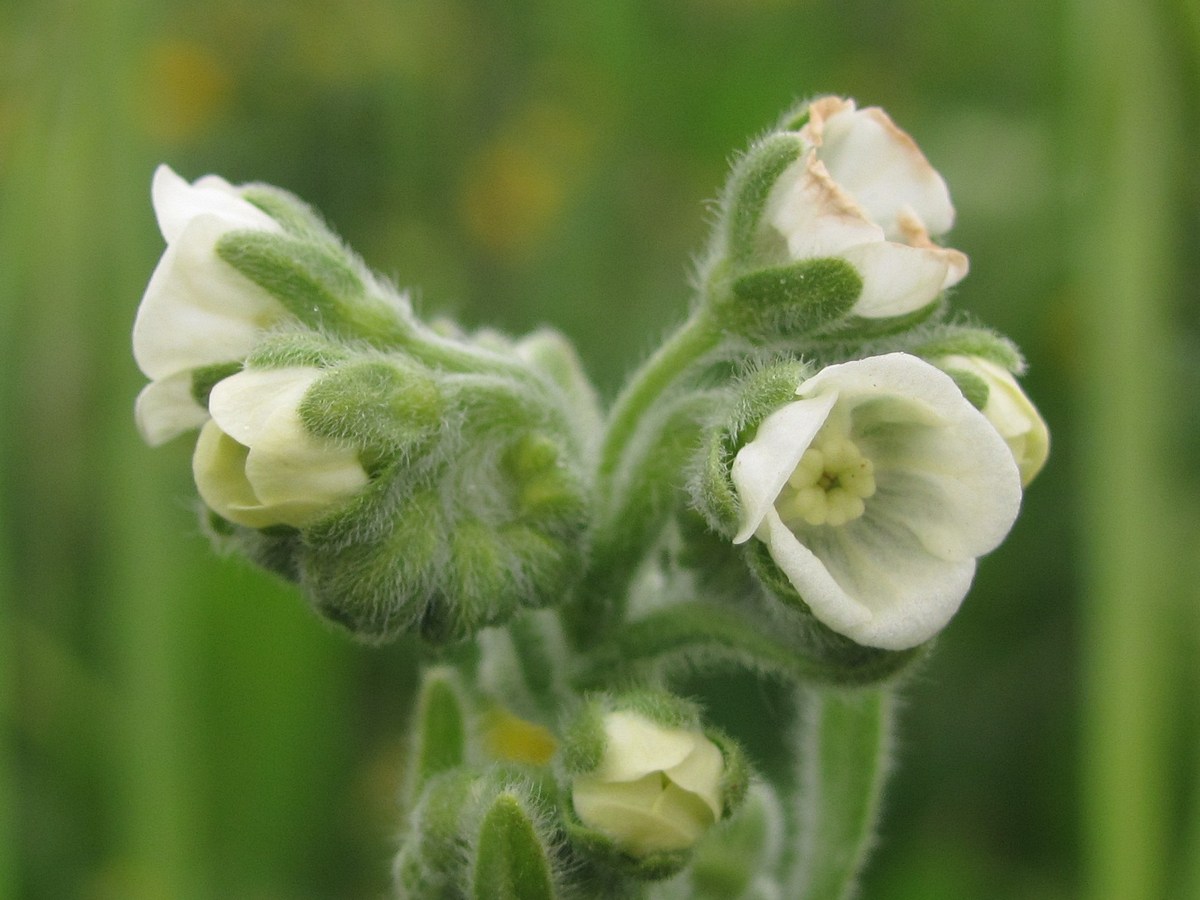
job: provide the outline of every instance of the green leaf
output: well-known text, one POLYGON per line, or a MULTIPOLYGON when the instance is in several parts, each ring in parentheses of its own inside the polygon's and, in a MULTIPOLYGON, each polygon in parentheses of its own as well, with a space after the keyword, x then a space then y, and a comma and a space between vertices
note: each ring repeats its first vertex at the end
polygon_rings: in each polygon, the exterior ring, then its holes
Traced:
POLYGON ((546 852, 529 818, 525 813, 517 797, 510 793, 503 793, 495 798, 482 823, 476 853, 472 890, 475 900, 552 900, 556 896, 552 874, 546 852))

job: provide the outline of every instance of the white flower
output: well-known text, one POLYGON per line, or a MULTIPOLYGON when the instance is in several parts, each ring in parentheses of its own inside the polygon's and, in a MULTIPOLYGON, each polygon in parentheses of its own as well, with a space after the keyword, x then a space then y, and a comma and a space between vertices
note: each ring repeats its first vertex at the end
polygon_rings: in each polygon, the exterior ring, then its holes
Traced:
POLYGON ((995 548, 1007 534, 1017 514, 1021 497, 1020 477, 1008 447, 987 419, 967 401, 949 376, 933 366, 905 353, 894 353, 830 366, 798 385, 796 399, 768 416, 734 460, 731 476, 743 510, 736 544, 757 536, 818 620, 861 644, 896 650, 915 646, 934 636, 952 617, 969 588, 979 556, 995 548))
POLYGON ((975 356, 949 355, 931 361, 938 367, 949 372, 961 371, 981 379, 988 388, 987 399, 982 411, 1008 445, 1019 468, 1023 486, 1027 486, 1039 472, 1047 460, 1049 449, 1049 435, 1046 423, 1008 370, 990 360, 975 356))
POLYGON ((193 474, 201 497, 210 508, 229 521, 258 529, 279 523, 302 528, 366 485, 369 480, 354 450, 308 432, 299 415, 300 403, 312 384, 321 376, 321 370, 307 366, 277 369, 245 370, 222 380, 213 388, 208 406, 213 418, 203 425, 193 457, 193 474))
POLYGON ((592 772, 574 778, 572 793, 574 809, 582 823, 606 835, 627 852, 638 857, 690 848, 721 816, 721 780, 725 763, 720 749, 699 731, 665 727, 636 712, 614 711, 604 717, 605 748, 600 765, 592 772))
POLYGON ((241 361, 253 348, 262 331, 286 315, 281 303, 218 258, 215 245, 227 232, 246 230, 281 232, 280 224, 243 198, 237 190, 218 176, 205 176, 191 185, 163 164, 155 172, 152 188, 153 206, 167 247, 152 276, 136 316, 133 332, 133 354, 143 373, 153 381, 137 397, 136 418, 144 439, 154 446, 204 422, 208 414, 192 396, 192 376, 195 369, 216 364, 241 361))
POLYGON ((857 110, 853 100, 825 96, 809 104, 809 119, 799 132, 809 149, 781 175, 769 198, 764 220, 784 237, 792 260, 839 256, 854 265, 864 281, 862 293, 851 312, 862 317, 893 317, 919 309, 966 275, 969 261, 962 252, 936 245, 929 236, 942 234, 953 225, 954 212, 944 180, 930 165, 913 140, 879 108, 857 110))

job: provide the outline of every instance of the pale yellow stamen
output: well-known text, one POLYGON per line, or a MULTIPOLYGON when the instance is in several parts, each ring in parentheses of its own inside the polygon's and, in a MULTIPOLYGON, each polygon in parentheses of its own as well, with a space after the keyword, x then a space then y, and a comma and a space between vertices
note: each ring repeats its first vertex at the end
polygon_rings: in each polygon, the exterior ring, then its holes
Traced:
POLYGON ((803 522, 813 526, 826 525, 839 526, 856 519, 865 513, 865 501, 876 492, 873 464, 846 435, 837 430, 823 429, 803 455, 776 501, 776 509, 785 523, 803 522))

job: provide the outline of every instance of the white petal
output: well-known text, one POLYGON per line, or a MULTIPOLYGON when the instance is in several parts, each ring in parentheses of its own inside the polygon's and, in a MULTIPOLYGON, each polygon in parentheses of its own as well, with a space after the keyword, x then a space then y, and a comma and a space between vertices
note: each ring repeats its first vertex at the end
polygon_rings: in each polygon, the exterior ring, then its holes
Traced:
POLYGON ((135 406, 135 421, 143 438, 150 446, 157 446, 188 430, 201 426, 208 418, 208 413, 192 396, 192 377, 190 372, 184 372, 167 378, 151 382, 139 393, 135 406))
POLYGON ((256 436, 246 462, 246 475, 261 502, 280 511, 287 509, 286 516, 281 513, 279 521, 300 527, 330 507, 361 490, 369 481, 354 448, 339 446, 332 441, 311 435, 303 425, 296 407, 289 407, 273 413, 256 436))
POLYGON ((825 122, 821 140, 820 154, 833 177, 843 186, 883 229, 889 240, 898 240, 902 234, 896 216, 905 206, 915 212, 930 234, 944 234, 954 222, 954 212, 945 182, 931 165, 910 136, 896 126, 880 108, 869 108, 856 112, 846 111, 830 116, 825 122))
POLYGON ((698 737, 695 733, 681 729, 665 727, 637 713, 618 711, 605 716, 606 747, 601 765, 593 774, 608 781, 633 781, 653 772, 663 771, 679 764, 694 751, 698 737))
POLYGON ((863 280, 862 292, 852 308, 854 314, 868 318, 883 318, 903 315, 927 305, 942 291, 947 279, 948 260, 943 250, 916 248, 897 243, 880 241, 848 248, 840 254, 856 268, 863 280))
POLYGON ((278 300, 216 257, 215 243, 226 230, 221 221, 211 216, 199 216, 186 225, 178 240, 169 245, 153 274, 138 311, 133 330, 133 353, 143 373, 156 380, 185 370, 244 358, 257 342, 262 330, 287 315, 278 300))
POLYGON ((772 191, 764 217, 786 240, 790 257, 797 260, 838 255, 845 248, 868 242, 875 242, 884 240, 884 231, 871 220, 859 204, 836 183, 814 152, 810 152, 790 166, 780 177, 772 191))
POLYGON ((724 758, 719 748, 706 737, 699 734, 693 752, 679 764, 664 771, 668 778, 682 789, 696 796, 706 804, 712 812, 714 821, 720 819, 722 810, 720 791, 721 779, 724 768, 724 758))
POLYGON ((282 231, 281 226, 267 214, 241 197, 239 191, 218 176, 208 175, 191 185, 165 165, 160 165, 155 171, 152 183, 152 200, 161 231, 168 244, 177 240, 192 219, 204 215, 218 218, 226 231, 244 229, 282 231))
POLYGON ((276 369, 248 369, 227 377, 216 384, 210 394, 209 411, 220 427, 238 442, 251 447, 255 446, 271 418, 279 409, 297 409, 306 392, 321 375, 321 370, 314 367, 287 367, 276 369))
POLYGON ((193 457, 193 475, 199 494, 209 508, 228 520, 248 527, 259 528, 277 524, 279 520, 260 503, 245 475, 246 448, 225 434, 211 419, 201 430, 193 457))
POLYGON ((868 515, 840 528, 802 529, 797 540, 806 544, 816 565, 785 572, 818 619, 861 644, 895 650, 906 649, 932 638, 950 621, 968 591, 976 567, 974 558, 950 561, 930 555, 911 531, 868 515))
POLYGON ((692 847, 712 822, 707 809, 698 799, 669 786, 664 790, 657 775, 649 775, 635 782, 618 783, 606 782, 587 776, 576 779, 572 787, 572 803, 581 822, 610 836, 628 851, 640 856, 692 847))
POLYGON ((740 527, 733 540, 735 544, 745 542, 755 532, 769 511, 773 510, 775 501, 799 461, 826 420, 838 397, 834 389, 814 397, 791 402, 771 414, 760 424, 755 437, 738 451, 731 469, 731 478, 742 507, 740 527))

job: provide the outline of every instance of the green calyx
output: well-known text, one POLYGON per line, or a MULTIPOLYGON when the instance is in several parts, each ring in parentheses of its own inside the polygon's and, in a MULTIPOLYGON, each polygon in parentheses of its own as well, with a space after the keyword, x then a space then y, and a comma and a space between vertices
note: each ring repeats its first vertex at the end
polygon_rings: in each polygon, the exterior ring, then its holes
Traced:
POLYGON ((278 299, 291 314, 308 328, 349 339, 364 340, 379 347, 393 345, 410 331, 399 304, 390 304, 374 294, 360 266, 348 253, 336 244, 261 231, 235 231, 225 235, 217 242, 217 254, 225 262, 278 299))
POLYGON ((730 285, 728 298, 720 307, 721 319, 726 328, 761 344, 811 336, 839 321, 850 311, 862 291, 862 280, 856 269, 844 259, 831 257, 802 260, 798 262, 751 271, 734 279, 730 285))
POLYGON ((723 407, 705 433, 688 487, 693 506, 715 530, 730 538, 738 531, 741 505, 729 475, 737 452, 752 438, 759 424, 769 415, 794 398, 798 386, 810 373, 810 367, 797 360, 783 359, 755 370, 730 387, 723 407))

